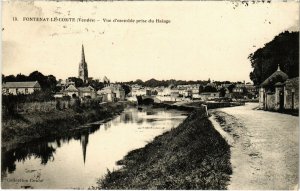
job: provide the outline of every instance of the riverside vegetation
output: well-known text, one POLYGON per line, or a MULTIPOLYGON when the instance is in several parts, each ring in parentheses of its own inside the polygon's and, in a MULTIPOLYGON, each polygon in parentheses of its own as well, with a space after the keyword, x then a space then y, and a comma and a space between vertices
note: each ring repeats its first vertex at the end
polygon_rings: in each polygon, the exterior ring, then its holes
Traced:
POLYGON ((216 190, 226 189, 232 170, 230 162, 230 147, 217 131, 213 127, 203 110, 195 110, 177 127, 157 137, 143 148, 131 151, 121 160, 116 163, 124 166, 120 169, 112 172, 108 171, 104 178, 99 179, 97 189, 218 189, 216 190))
POLYGON ((9 100, 4 100, 8 103, 3 103, 2 111, 2 147, 10 146, 10 145, 27 142, 40 138, 49 137, 61 136, 69 134, 71 130, 78 130, 81 128, 87 128, 84 126, 79 126, 84 124, 102 120, 108 120, 122 112, 126 104, 118 103, 113 103, 99 104, 100 102, 96 100, 91 100, 87 102, 83 103, 79 103, 79 101, 75 101, 70 107, 61 110, 59 109, 52 110, 47 112, 43 111, 32 112, 26 113, 19 113, 13 112, 14 110, 12 104, 17 102, 7 99, 9 100), (9 105, 10 109, 4 108, 9 105), (5 110, 9 110, 6 113, 5 110))

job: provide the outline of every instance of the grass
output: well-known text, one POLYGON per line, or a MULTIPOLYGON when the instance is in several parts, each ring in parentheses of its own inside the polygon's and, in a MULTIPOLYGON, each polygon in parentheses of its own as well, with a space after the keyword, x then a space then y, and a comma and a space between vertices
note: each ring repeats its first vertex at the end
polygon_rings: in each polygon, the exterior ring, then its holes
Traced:
POLYGON ((10 116, 12 117, 3 116, 2 121, 2 147, 15 144, 20 143, 28 142, 38 138, 48 137, 55 136, 61 136, 69 133, 71 130, 78 129, 78 126, 88 123, 98 121, 105 119, 110 118, 122 112, 124 108, 123 104, 112 103, 110 104, 102 105, 101 107, 97 108, 84 109, 81 113, 76 112, 71 109, 61 111, 57 110, 49 112, 38 112, 26 114, 18 114, 18 116, 10 116))
POLYGON ((217 131, 213 127, 211 123, 205 116, 203 111, 195 110, 191 114, 184 122, 177 127, 157 137, 143 148, 131 151, 121 160, 116 163, 124 166, 120 169, 112 172, 108 171, 105 177, 99 179, 97 189, 213 189, 215 190, 226 189, 232 170, 230 162, 230 147, 217 131))

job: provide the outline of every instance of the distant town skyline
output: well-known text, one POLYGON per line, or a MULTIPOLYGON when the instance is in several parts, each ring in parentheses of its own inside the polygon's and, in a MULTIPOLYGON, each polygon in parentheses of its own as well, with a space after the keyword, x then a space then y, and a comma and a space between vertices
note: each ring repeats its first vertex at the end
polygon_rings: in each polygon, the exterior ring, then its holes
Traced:
POLYGON ((72 76, 78 77, 78 66, 81 60, 82 43, 85 49, 85 57, 90 77, 102 79, 105 75, 113 82, 134 81, 138 79, 145 81, 153 78, 159 80, 206 80, 210 79, 216 81, 243 81, 250 82, 249 75, 251 71, 251 64, 247 57, 283 31, 299 31, 298 17, 299 9, 297 2, 279 2, 251 4, 247 6, 240 4, 235 8, 231 2, 162 2, 158 4, 154 2, 109 2, 97 3, 89 2, 72 4, 72 2, 44 2, 40 1, 32 3, 25 2, 3 3, 4 10, 10 13, 3 13, 3 54, 2 73, 5 75, 21 73, 27 75, 37 69, 45 75, 53 74, 58 79, 65 79, 72 76), (94 23, 61 23, 21 21, 23 16, 34 17, 64 17, 101 18, 144 19, 156 18, 171 20, 168 24, 162 23, 158 24, 106 23, 101 21, 94 23), (12 16, 18 16, 19 22, 12 21, 12 16), (86 11, 82 13, 82 5, 86 11), (17 29, 20 33, 14 33, 17 29))

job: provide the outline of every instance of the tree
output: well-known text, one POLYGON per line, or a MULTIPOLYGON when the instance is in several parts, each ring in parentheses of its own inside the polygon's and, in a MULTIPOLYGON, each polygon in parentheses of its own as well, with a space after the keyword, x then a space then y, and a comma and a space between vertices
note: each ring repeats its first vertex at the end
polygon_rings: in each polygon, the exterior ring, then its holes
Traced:
POLYGON ((227 88, 223 87, 219 90, 220 93, 220 97, 225 97, 226 93, 226 89, 227 88))
POLYGON ((155 87, 160 86, 160 81, 157 80, 153 78, 152 79, 145 81, 144 85, 145 83, 145 86, 150 87, 155 87))
POLYGON ((83 87, 84 83, 82 79, 80 78, 74 77, 70 77, 67 79, 73 82, 74 82, 76 87, 83 87))
POLYGON ((125 92, 125 96, 126 95, 131 92, 131 88, 127 85, 126 84, 122 84, 122 88, 123 88, 125 92))
POLYGON ((99 82, 98 80, 92 80, 87 84, 91 86, 97 91, 103 88, 104 86, 103 82, 99 82))
POLYGON ((10 75, 8 76, 4 76, 3 81, 4 82, 15 82, 16 81, 16 77, 14 75, 10 75))
POLYGON ((144 82, 142 80, 138 79, 133 83, 140 85, 144 85, 144 82))
POLYGON ((232 84, 228 86, 228 89, 231 94, 233 90, 234 87, 235 89, 235 85, 233 84, 232 84))
POLYGON ((217 92, 217 89, 215 87, 211 86, 205 86, 203 92, 217 92))
POLYGON ((56 77, 52 75, 50 75, 46 76, 42 74, 42 73, 38 71, 33 71, 35 72, 30 73, 26 80, 20 73, 19 78, 24 78, 26 82, 27 81, 38 81, 41 86, 42 90, 56 91, 55 90, 57 82, 56 77))
POLYGON ((204 90, 204 86, 200 85, 199 88, 199 93, 202 93, 204 90))
POLYGON ((38 81, 40 85, 42 90, 48 89, 47 88, 47 83, 46 79, 47 80, 45 76, 40 72, 39 71, 35 71, 31 73, 30 73, 28 77, 28 81, 38 81))
POLYGON ((273 73, 277 70, 278 65, 280 65, 280 69, 284 72, 291 78, 299 76, 299 32, 290 32, 286 31, 286 32, 281 33, 263 47, 250 54, 248 57, 251 63, 253 70, 250 74, 250 78, 253 82, 255 86, 260 84, 273 73))
POLYGON ((21 74, 17 74, 16 79, 16 81, 21 81, 19 82, 28 81, 28 76, 24 75, 20 73, 21 74))
POLYGON ((46 89, 48 89, 52 91, 55 91, 57 82, 56 77, 52 75, 48 75, 47 77, 46 75, 46 89))

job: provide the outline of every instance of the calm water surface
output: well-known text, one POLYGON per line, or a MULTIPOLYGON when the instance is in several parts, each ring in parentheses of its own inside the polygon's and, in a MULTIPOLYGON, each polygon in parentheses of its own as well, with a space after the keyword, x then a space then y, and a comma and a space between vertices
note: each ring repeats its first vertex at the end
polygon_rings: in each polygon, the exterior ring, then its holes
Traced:
POLYGON ((133 107, 125 110, 122 114, 111 121, 99 126, 96 126, 85 132, 77 133, 68 137, 54 139, 22 145, 18 148, 5 151, 2 151, 2 167, 1 171, 2 177, 2 188, 77 188, 86 189, 92 186, 96 186, 97 179, 105 175, 108 169, 111 170, 121 168, 114 163, 126 155, 130 151, 144 146, 156 136, 177 126, 187 117, 183 115, 183 112, 171 110, 159 110, 139 111, 133 107))

